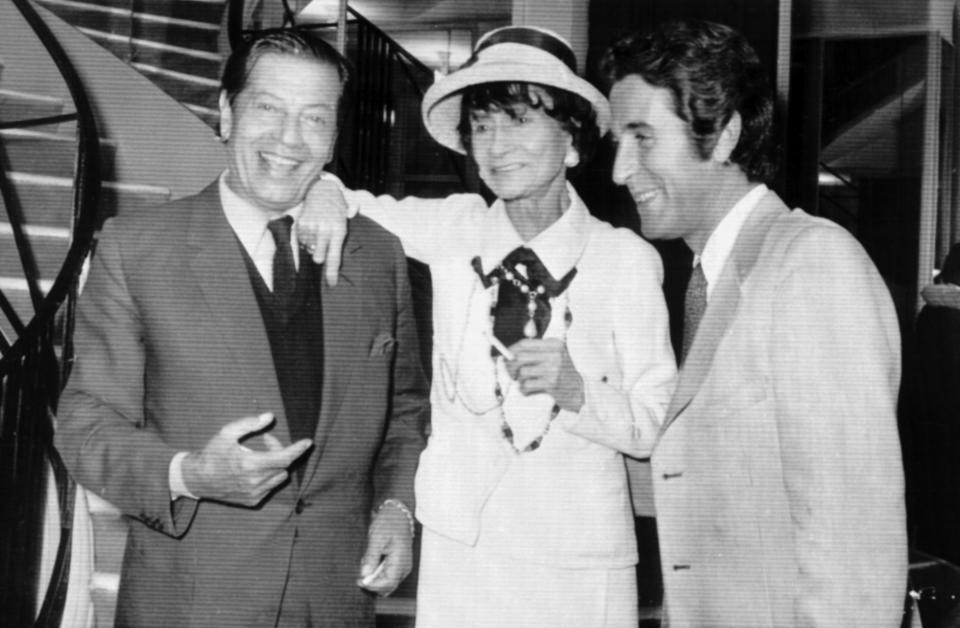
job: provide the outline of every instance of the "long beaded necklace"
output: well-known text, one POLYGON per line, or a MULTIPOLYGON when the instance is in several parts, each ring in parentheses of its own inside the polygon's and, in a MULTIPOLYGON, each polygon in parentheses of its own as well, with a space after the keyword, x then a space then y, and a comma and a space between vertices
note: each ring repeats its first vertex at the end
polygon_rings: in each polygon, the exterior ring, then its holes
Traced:
MULTIPOLYGON (((508 421, 504 410, 505 396, 500 383, 497 361, 503 356, 492 357, 494 384, 494 393, 499 411, 501 424, 500 429, 502 435, 517 455, 537 450, 550 430, 552 424, 560 412, 560 406, 554 402, 544 429, 536 438, 521 449, 515 445, 513 430, 508 421)), ((501 266, 503 277, 528 296, 527 308, 528 318, 523 329, 524 336, 529 339, 536 338, 537 332, 534 316, 536 312, 536 297, 545 294, 545 289, 542 284, 537 284, 535 287, 525 281, 515 273, 501 266)), ((492 336, 499 291, 499 282, 496 276, 492 277, 490 312, 489 319, 490 328, 489 332, 492 336)), ((568 330, 572 322, 572 316, 569 306, 569 296, 566 290, 563 294, 564 302, 564 322, 562 339, 566 344, 568 330)))
MULTIPOLYGON (((476 281, 466 301, 468 307, 465 319, 458 335, 458 345, 451 364, 450 360, 441 352, 439 356, 439 377, 446 400, 451 403, 458 399, 464 409, 476 416, 482 416, 493 410, 497 406, 496 402, 486 402, 482 408, 478 404, 469 402, 460 385, 460 365, 471 321, 472 303, 480 282, 476 281)), ((489 288, 495 291, 496 287, 489 288)))

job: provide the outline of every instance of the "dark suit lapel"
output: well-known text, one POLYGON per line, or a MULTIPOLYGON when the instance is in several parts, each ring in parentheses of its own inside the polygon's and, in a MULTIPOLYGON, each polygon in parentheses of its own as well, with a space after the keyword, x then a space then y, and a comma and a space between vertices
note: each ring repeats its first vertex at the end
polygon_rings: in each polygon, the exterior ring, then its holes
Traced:
POLYGON ((736 314, 740 303, 742 285, 753 269, 772 220, 787 209, 774 193, 770 192, 763 197, 742 228, 736 242, 715 286, 712 290, 708 306, 700 323, 695 340, 679 373, 677 386, 669 407, 661 433, 665 430, 690 403, 699 390, 711 368, 715 352, 736 314))
POLYGON ((193 273, 192 280, 197 283, 204 298, 203 309, 197 311, 198 316, 209 316, 216 324, 211 326, 218 330, 222 346, 232 354, 235 365, 245 373, 244 386, 251 391, 259 406, 251 411, 272 412, 277 416, 277 430, 289 441, 289 434, 268 338, 261 314, 238 242, 223 213, 216 182, 215 182, 196 197, 196 208, 191 214, 191 222, 187 236, 188 254, 193 255, 189 263, 193 273))
POLYGON ((341 407, 356 366, 367 356, 362 352, 368 349, 360 344, 367 336, 358 329, 363 319, 362 268, 357 253, 362 246, 350 241, 349 234, 344 246, 343 260, 337 285, 331 288, 320 278, 321 306, 323 314, 323 336, 324 354, 321 408, 314 439, 314 449, 301 486, 301 492, 310 482, 326 447, 330 428, 341 407))

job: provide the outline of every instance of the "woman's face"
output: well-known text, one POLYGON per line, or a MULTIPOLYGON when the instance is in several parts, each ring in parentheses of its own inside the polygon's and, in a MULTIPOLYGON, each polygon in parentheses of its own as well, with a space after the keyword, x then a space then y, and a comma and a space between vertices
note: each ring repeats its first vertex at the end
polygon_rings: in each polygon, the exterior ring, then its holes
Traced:
POLYGON ((532 85, 529 92, 544 104, 539 108, 520 103, 511 106, 512 112, 500 109, 470 111, 471 154, 477 164, 480 176, 488 187, 500 198, 507 201, 545 197, 558 186, 564 186, 566 179, 565 155, 572 149, 572 138, 556 119, 550 117, 544 109, 553 107, 552 98, 543 90, 532 85))

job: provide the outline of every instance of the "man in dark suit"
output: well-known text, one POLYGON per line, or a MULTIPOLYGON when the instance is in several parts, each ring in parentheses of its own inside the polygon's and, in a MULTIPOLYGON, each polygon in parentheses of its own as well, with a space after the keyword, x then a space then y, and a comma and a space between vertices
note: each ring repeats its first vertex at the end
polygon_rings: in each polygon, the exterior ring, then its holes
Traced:
POLYGON ((122 215, 106 224, 81 302, 76 335, 77 362, 62 400, 56 443, 76 480, 117 506, 130 521, 116 615, 118 626, 373 626, 372 593, 389 594, 412 568, 413 480, 428 406, 402 249, 395 238, 361 216, 352 223, 335 288, 322 282, 322 268, 296 249, 295 226, 304 192, 331 158, 347 67, 336 51, 310 33, 294 30, 265 34, 235 51, 225 67, 220 101, 222 134, 228 154, 228 170, 203 192, 141 215, 122 215))
POLYGON ((841 226, 787 207, 763 182, 773 174, 771 131, 774 97, 757 54, 740 34, 721 24, 681 21, 615 43, 605 57, 617 150, 613 178, 628 188, 636 204, 644 235, 656 239, 682 238, 694 253, 696 263, 686 295, 684 339, 678 383, 650 462, 651 468, 631 467, 636 505, 653 489, 665 593, 665 614, 670 626, 746 627, 751 626, 897 626, 901 622, 907 571, 903 470, 895 419, 900 372, 900 342, 897 320, 888 290, 862 247, 841 226))

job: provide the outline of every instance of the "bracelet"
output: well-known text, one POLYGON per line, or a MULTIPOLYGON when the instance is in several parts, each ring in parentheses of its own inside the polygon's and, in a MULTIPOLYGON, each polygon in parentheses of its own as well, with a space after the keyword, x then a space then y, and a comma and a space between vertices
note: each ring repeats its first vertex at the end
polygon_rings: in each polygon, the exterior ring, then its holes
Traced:
POLYGON ((390 505, 399 509, 407 518, 411 538, 415 538, 415 520, 413 515, 409 508, 401 501, 396 499, 385 499, 375 511, 378 514, 385 506, 390 505))

